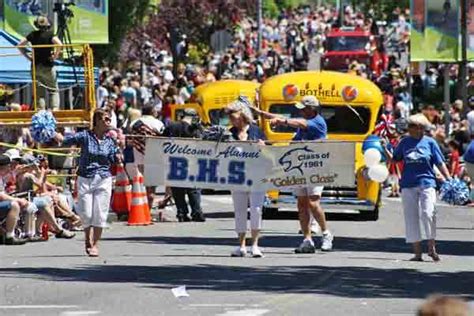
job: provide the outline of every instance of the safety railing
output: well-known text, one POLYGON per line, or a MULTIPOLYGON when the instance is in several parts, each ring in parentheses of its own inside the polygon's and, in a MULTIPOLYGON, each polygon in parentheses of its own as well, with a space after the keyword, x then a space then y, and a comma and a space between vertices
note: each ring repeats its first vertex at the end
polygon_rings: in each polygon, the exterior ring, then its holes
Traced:
POLYGON ((30 124, 32 116, 43 108, 52 109, 59 126, 89 126, 96 106, 95 92, 96 76, 94 72, 94 62, 92 48, 86 44, 74 44, 70 45, 52 45, 14 46, 0 47, 0 103, 0 126, 25 126, 30 124), (54 68, 45 66, 36 60, 40 49, 50 49, 52 53, 57 49, 60 53, 60 58, 54 62, 54 68), (14 104, 26 104, 26 106, 19 106, 14 104))

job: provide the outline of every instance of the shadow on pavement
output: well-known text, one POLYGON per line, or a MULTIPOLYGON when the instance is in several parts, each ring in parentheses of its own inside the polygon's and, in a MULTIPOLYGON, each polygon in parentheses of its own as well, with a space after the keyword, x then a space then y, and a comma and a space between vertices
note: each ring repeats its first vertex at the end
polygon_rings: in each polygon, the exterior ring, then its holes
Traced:
MULTIPOLYGON (((367 238, 341 237, 335 236, 334 243, 334 250, 339 251, 362 252, 375 252, 382 253, 386 252, 393 253, 411 253, 411 246, 405 243, 405 238, 367 238)), ((147 236, 145 237, 108 237, 101 239, 105 241, 126 241, 134 243, 149 243, 179 245, 210 245, 221 246, 225 245, 232 246, 236 245, 236 238, 200 237, 183 237, 161 236, 147 236)), ((468 256, 474 256, 474 243, 469 241, 443 240, 436 240, 437 248, 440 255, 468 256)), ((269 236, 264 235, 261 239, 260 243, 262 247, 288 248, 292 249, 298 246, 302 240, 302 236, 281 236, 277 235, 269 236)), ((318 242, 320 238, 316 237, 314 241, 318 242)))
POLYGON ((229 218, 234 218, 234 212, 232 211, 224 212, 220 211, 222 212, 206 212, 205 215, 206 218, 218 219, 229 218))
POLYGON ((62 282, 121 283, 135 283, 155 288, 168 289, 180 285, 186 285, 189 291, 195 290, 220 291, 252 291, 282 293, 289 294, 293 293, 324 294, 342 297, 361 298, 423 298, 432 293, 460 296, 470 300, 474 298, 472 283, 474 276, 473 271, 423 273, 413 269, 395 269, 387 270, 382 268, 366 267, 356 267, 296 266, 264 267, 260 266, 246 267, 215 265, 181 265, 159 266, 125 265, 89 265, 72 268, 6 268, 0 269, 0 277, 33 278, 47 281, 62 282))
MULTIPOLYGON (((333 213, 326 213, 326 219, 329 221, 363 221, 358 214, 333 213)), ((294 220, 298 220, 298 214, 296 210, 294 211, 280 211, 276 214, 264 219, 264 221, 275 220, 287 220, 289 219, 294 220)), ((212 212, 205 212, 206 218, 211 219, 221 219, 234 218, 234 211, 214 211, 212 212)))

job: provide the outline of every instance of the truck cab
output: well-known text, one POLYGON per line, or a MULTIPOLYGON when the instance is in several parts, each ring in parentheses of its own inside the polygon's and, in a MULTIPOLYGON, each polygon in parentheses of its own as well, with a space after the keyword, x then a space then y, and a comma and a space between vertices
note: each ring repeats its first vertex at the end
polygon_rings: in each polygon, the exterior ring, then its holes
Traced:
POLYGON ((326 35, 325 50, 322 61, 322 68, 326 70, 347 71, 351 63, 355 61, 369 66, 371 63, 371 56, 370 52, 371 42, 371 33, 363 30, 357 30, 353 28, 341 28, 332 30, 326 35))

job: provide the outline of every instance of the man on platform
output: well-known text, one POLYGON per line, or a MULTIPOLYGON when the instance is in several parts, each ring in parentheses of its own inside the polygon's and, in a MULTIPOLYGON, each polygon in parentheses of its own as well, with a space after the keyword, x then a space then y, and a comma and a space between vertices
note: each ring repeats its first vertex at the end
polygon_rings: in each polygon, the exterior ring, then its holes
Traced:
POLYGON ((24 46, 29 43, 32 45, 62 45, 61 39, 54 35, 51 25, 47 17, 43 16, 38 16, 35 21, 34 24, 37 29, 29 34, 18 44, 20 52, 28 59, 32 61, 32 70, 35 66, 35 77, 32 78, 36 85, 37 97, 39 108, 46 108, 46 103, 45 98, 47 93, 50 98, 50 105, 48 108, 55 110, 59 110, 59 89, 58 89, 56 73, 54 66, 54 62, 59 56, 61 49, 59 46, 54 47, 37 48, 33 49, 33 56, 28 53, 24 46))

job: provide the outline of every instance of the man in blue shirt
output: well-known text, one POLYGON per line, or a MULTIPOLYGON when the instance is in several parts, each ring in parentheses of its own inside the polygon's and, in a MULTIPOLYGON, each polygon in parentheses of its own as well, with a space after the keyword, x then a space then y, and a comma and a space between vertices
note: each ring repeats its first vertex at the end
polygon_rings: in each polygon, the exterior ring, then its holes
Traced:
MULTIPOLYGON (((297 204, 301 229, 304 235, 304 239, 298 248, 294 249, 296 253, 315 253, 315 246, 312 238, 310 224, 310 211, 323 231, 321 251, 332 251, 332 245, 333 237, 327 226, 325 214, 321 206, 320 201, 323 189, 323 186, 309 186, 301 188, 297 188, 294 192, 297 197, 297 204)), ((274 126, 282 125, 297 128, 297 131, 293 139, 295 141, 309 141, 327 138, 327 126, 325 120, 319 113, 320 104, 317 98, 313 96, 305 96, 300 103, 295 104, 296 108, 300 110, 302 118, 289 118, 256 109, 255 111, 267 118, 271 119, 270 124, 274 126)))

